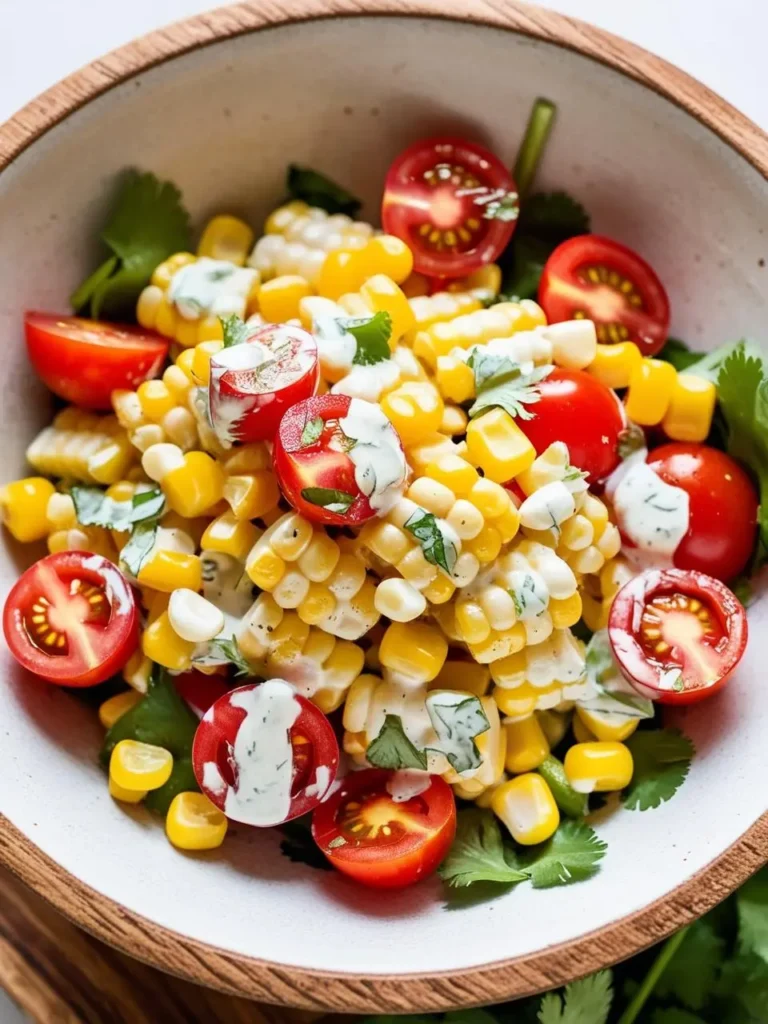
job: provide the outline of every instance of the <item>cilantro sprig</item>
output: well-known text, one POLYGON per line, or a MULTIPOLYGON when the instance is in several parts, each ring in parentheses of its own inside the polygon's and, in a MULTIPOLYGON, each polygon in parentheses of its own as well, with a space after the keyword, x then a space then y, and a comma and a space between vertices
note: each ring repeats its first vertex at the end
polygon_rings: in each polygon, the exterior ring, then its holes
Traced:
POLYGON ((366 759, 376 767, 393 770, 406 769, 427 770, 428 760, 426 751, 418 749, 406 734, 400 716, 387 714, 379 733, 366 749, 366 759))
POLYGON ((216 638, 210 641, 210 648, 212 653, 220 655, 236 668, 235 677, 250 677, 254 675, 254 669, 241 651, 236 637, 232 635, 231 639, 221 638, 216 638))
POLYGON ((434 514, 420 508, 412 514, 404 524, 404 528, 413 535, 420 544, 425 560, 441 568, 450 576, 453 572, 458 556, 458 549, 453 540, 441 529, 440 524, 434 514))
POLYGON ((356 500, 357 495, 334 488, 312 487, 302 489, 301 495, 304 500, 338 514, 345 514, 356 500))
POLYGON ((526 407, 540 401, 540 390, 535 386, 554 370, 550 364, 527 370, 507 357, 484 353, 481 347, 471 352, 466 364, 474 371, 476 399, 469 411, 469 417, 473 418, 488 409, 498 405, 513 417, 529 421, 535 414, 526 407))
POLYGON ((181 201, 181 193, 171 182, 159 180, 152 172, 143 173, 133 169, 126 172, 122 180, 109 218, 101 233, 101 239, 113 253, 71 295, 70 302, 75 312, 88 312, 91 317, 118 320, 134 320, 136 300, 157 266, 176 252, 189 250, 191 243, 189 216, 181 201))
POLYGON ((624 806, 632 810, 645 810, 657 807, 671 799, 686 779, 695 750, 694 743, 677 729, 666 728, 659 730, 638 731, 625 741, 633 757, 634 770, 631 782, 623 795, 624 806))
POLYGON ((99 526, 119 531, 129 530, 135 524, 149 520, 157 519, 163 513, 165 506, 165 496, 159 487, 150 488, 134 495, 131 500, 119 501, 110 498, 99 488, 75 485, 70 490, 78 522, 82 525, 99 526))
POLYGON ((562 994, 549 993, 543 996, 537 1017, 540 1024, 607 1024, 613 996, 611 971, 601 971, 588 977, 567 985, 562 994))
POLYGON ((379 311, 370 317, 354 318, 347 318, 336 320, 340 327, 355 338, 356 348, 352 361, 353 365, 374 365, 390 358, 389 342, 392 334, 392 320, 390 314, 384 311, 379 311))
POLYGON ((424 748, 417 747, 406 734, 400 715, 387 714, 379 733, 369 745, 366 751, 367 760, 374 766, 393 770, 406 769, 428 770, 428 751, 444 754, 451 766, 459 773, 480 766, 480 755, 474 740, 490 727, 481 703, 476 696, 469 696, 457 702, 452 702, 438 692, 427 697, 426 708, 437 738, 434 743, 424 748))
POLYGON ((312 206, 321 208, 330 214, 341 213, 354 217, 361 208, 362 202, 346 189, 318 171, 295 164, 290 164, 287 172, 286 187, 291 198, 301 200, 312 206))

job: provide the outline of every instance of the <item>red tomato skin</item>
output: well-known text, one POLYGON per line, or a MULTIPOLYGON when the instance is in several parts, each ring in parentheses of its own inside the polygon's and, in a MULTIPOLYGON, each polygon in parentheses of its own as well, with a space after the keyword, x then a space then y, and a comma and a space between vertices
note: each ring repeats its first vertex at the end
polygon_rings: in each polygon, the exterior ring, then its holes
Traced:
POLYGON ((626 425, 623 410, 613 391, 585 371, 556 368, 538 384, 541 400, 527 407, 533 415, 529 420, 517 419, 517 424, 533 445, 538 456, 556 441, 563 441, 568 447, 571 464, 588 473, 589 483, 603 481, 620 463, 618 448, 619 436, 626 425))
POLYGON ((208 674, 193 670, 172 677, 175 687, 179 694, 197 716, 201 718, 215 702, 232 688, 226 676, 219 674, 208 674))
POLYGON ((55 685, 77 688, 86 688, 103 682, 122 669, 139 645, 139 616, 134 592, 119 570, 104 557, 77 551, 68 551, 48 555, 26 570, 10 590, 3 610, 3 628, 6 641, 13 657, 26 670, 55 685), (110 636, 112 647, 98 664, 86 668, 74 653, 57 656, 47 656, 30 642, 24 623, 24 611, 45 589, 45 582, 52 574, 65 584, 76 577, 103 587, 105 583, 123 610, 113 614, 104 632, 104 642, 110 636))
MULTIPOLYGON (((246 716, 245 710, 231 705, 232 694, 255 689, 259 684, 247 684, 229 691, 214 702, 206 712, 195 734, 192 750, 192 762, 194 774, 201 789, 219 809, 225 812, 226 793, 215 792, 204 786, 204 764, 210 760, 220 765, 221 750, 224 744, 233 745, 240 725, 246 716)), ((308 783, 314 775, 314 768, 323 765, 329 769, 329 787, 335 778, 339 760, 339 747, 333 728, 324 714, 306 698, 296 693, 295 698, 302 708, 291 730, 291 735, 306 735, 313 744, 313 762, 308 771, 308 783)), ((292 795, 289 814, 283 821, 288 821, 314 810, 326 793, 306 793, 307 785, 292 795)), ((273 827, 284 822, 273 822, 266 827, 273 827)))
POLYGON ((748 564, 754 547, 757 524, 758 494, 746 471, 727 454, 706 445, 691 443, 671 443, 655 449, 647 456, 647 462, 665 483, 682 488, 689 496, 689 529, 676 549, 673 559, 676 568, 696 570, 726 582, 738 576, 748 564))
POLYGON ((456 832, 456 808, 452 790, 440 776, 432 776, 431 788, 419 798, 395 806, 406 810, 422 798, 429 808, 427 826, 434 828, 428 836, 408 834, 398 843, 382 847, 368 846, 356 848, 349 843, 335 847, 329 845, 340 834, 335 820, 342 801, 367 789, 385 791, 386 781, 393 773, 378 769, 368 769, 347 775, 336 793, 318 806, 313 815, 312 835, 321 850, 336 869, 368 887, 386 889, 404 888, 428 877, 437 869, 449 850, 456 832))
POLYGON ((631 249, 611 239, 596 235, 583 235, 566 240, 553 251, 545 264, 539 286, 538 298, 550 324, 570 320, 578 310, 596 322, 599 342, 612 343, 611 336, 601 337, 602 324, 620 323, 628 330, 627 339, 636 343, 645 357, 655 355, 665 344, 669 334, 670 306, 666 291, 652 267, 631 249), (610 317, 600 315, 600 309, 590 303, 590 293, 607 295, 609 285, 590 285, 579 279, 579 270, 586 266, 602 266, 617 272, 624 278, 630 280, 642 297, 644 310, 633 308, 616 293, 616 300, 609 299, 610 317))
POLYGON ((694 570, 648 570, 628 582, 614 598, 609 617, 608 634, 613 654, 622 673, 641 695, 662 704, 679 706, 694 704, 719 692, 727 683, 742 657, 748 640, 748 627, 745 609, 736 597, 721 581, 694 570), (727 641, 719 655, 721 674, 716 682, 708 686, 678 691, 662 688, 659 684, 660 670, 647 660, 634 635, 645 604, 657 595, 675 591, 702 599, 719 615, 727 641))
POLYGON ((134 390, 143 382, 157 376, 167 357, 169 342, 161 336, 138 327, 37 312, 27 312, 25 316, 25 333, 29 358, 39 377, 54 394, 80 407, 95 410, 111 410, 111 393, 119 389, 134 390))

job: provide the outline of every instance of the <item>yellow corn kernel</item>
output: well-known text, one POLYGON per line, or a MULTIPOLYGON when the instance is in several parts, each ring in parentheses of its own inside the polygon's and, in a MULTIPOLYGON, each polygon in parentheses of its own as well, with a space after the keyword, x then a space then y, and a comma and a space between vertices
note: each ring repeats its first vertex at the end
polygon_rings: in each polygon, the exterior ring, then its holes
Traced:
POLYGON ((238 519, 249 520, 261 517, 277 506, 280 498, 280 493, 275 474, 266 469, 252 474, 234 475, 228 476, 224 485, 223 496, 238 519))
POLYGON ((47 527, 51 532, 59 530, 68 530, 77 526, 77 518, 74 503, 70 495, 56 492, 48 499, 46 511, 47 527))
POLYGON ((332 615, 336 607, 336 598, 327 586, 317 583, 310 583, 305 596, 297 606, 297 613, 302 622, 308 625, 316 625, 326 620, 328 616, 332 615))
POLYGON ((325 584, 329 591, 339 600, 349 600, 357 594, 366 581, 366 569, 364 564, 357 554, 343 550, 331 575, 326 579, 325 584))
POLYGON ((139 385, 136 392, 143 412, 146 417, 154 422, 159 423, 163 418, 176 404, 176 398, 167 386, 162 380, 148 380, 139 385))
POLYGON ((141 566, 137 579, 140 584, 162 592, 170 593, 174 590, 184 588, 196 591, 202 588, 202 559, 198 556, 172 550, 158 549, 141 566))
POLYGON ((550 598, 548 609, 552 619, 553 627, 557 629, 571 628, 581 617, 582 611, 582 598, 578 591, 568 598, 560 599, 550 598))
POLYGON ((258 293, 259 311, 266 321, 274 323, 282 323, 299 317, 299 305, 301 300, 312 294, 312 288, 308 281, 298 275, 285 275, 276 277, 262 285, 258 293))
POLYGON ((606 741, 622 742, 631 736, 636 730, 639 724, 640 719, 617 714, 604 712, 592 712, 584 708, 576 706, 576 714, 586 728, 597 740, 606 741))
POLYGON ((215 340, 203 341, 193 347, 192 370, 193 377, 198 384, 207 387, 210 381, 210 366, 212 357, 222 349, 223 342, 215 340))
POLYGON ((456 455, 444 455, 428 465, 424 475, 450 489, 457 498, 466 498, 480 479, 477 470, 464 459, 456 455))
POLYGON ((633 760, 629 749, 620 742, 598 742, 577 743, 567 751, 564 764, 569 783, 578 793, 585 793, 622 790, 631 782, 633 771, 633 760))
POLYGON ((247 557, 246 564, 246 572, 252 582, 262 590, 271 591, 280 581, 286 572, 286 564, 282 558, 273 551, 269 545, 262 543, 263 537, 253 547, 247 557))
POLYGON ((467 443, 470 459, 481 467, 486 477, 498 483, 504 483, 531 466, 536 456, 533 446, 508 413, 499 408, 494 408, 470 421, 467 430, 467 443))
POLYGON ((527 637, 523 624, 518 622, 508 630, 498 631, 493 631, 487 640, 479 644, 469 644, 469 650, 475 660, 482 664, 489 664, 521 651, 526 644, 527 637))
POLYGON ((107 729, 111 728, 119 718, 134 707, 142 698, 142 694, 133 689, 129 689, 114 696, 105 701, 99 706, 98 714, 101 724, 107 729))
POLYGON ((508 491, 501 485, 484 477, 478 477, 465 497, 483 514, 484 518, 494 520, 511 511, 516 511, 508 491))
POLYGON ((439 673, 447 657, 448 643, 439 629, 425 622, 412 622, 408 623, 391 623, 384 633, 379 650, 380 663, 395 672, 401 673, 426 682, 433 680, 439 673))
POLYGON ((23 543, 27 543, 43 539, 49 534, 49 524, 47 511, 49 502, 55 491, 54 485, 43 477, 28 477, 9 483, 0 489, 0 508, 3 523, 15 539, 23 543))
POLYGON ((336 300, 347 293, 356 292, 364 280, 361 270, 361 250, 355 250, 343 248, 328 253, 321 268, 317 284, 317 289, 320 296, 336 300))
POLYGON ((265 222, 264 234, 283 234, 295 221, 299 217, 306 216, 310 210, 309 205, 302 200, 293 200, 273 210, 265 222))
POLYGON ((403 530, 391 523, 375 520, 371 520, 362 530, 359 538, 362 545, 389 565, 396 565, 408 552, 412 546, 412 542, 403 530))
POLYGON ((642 358, 640 351, 637 345, 631 342, 622 342, 614 344, 598 344, 595 358, 588 368, 588 372, 610 388, 626 388, 629 384, 632 374, 639 368, 642 358))
POLYGON ((216 551, 230 555, 239 561, 243 561, 259 537, 259 530, 250 521, 238 519, 233 512, 228 512, 211 521, 205 530, 200 541, 200 546, 203 551, 216 551))
POLYGON ((302 652, 310 633, 310 626, 302 621, 295 611, 286 611, 280 622, 272 631, 269 656, 275 664, 293 660, 302 652))
POLYGON ((424 597, 430 604, 437 605, 444 604, 449 601, 456 591, 456 586, 448 577, 439 572, 430 583, 421 590, 424 597))
POLYGON ((487 667, 468 660, 453 660, 449 658, 444 664, 438 675, 429 685, 429 689, 440 689, 460 691, 465 691, 479 697, 483 697, 487 692, 490 682, 490 672, 487 667))
MULTIPOLYGON (((523 681, 520 685, 510 688, 497 685, 493 690, 492 695, 501 713, 508 716, 517 717, 530 715, 536 710, 538 698, 546 690, 535 687, 527 681, 523 681)), ((494 663, 491 672, 495 680, 497 667, 508 660, 506 658, 494 663)))
POLYGON ((312 524, 297 513, 288 513, 281 518, 269 536, 269 541, 274 551, 287 561, 293 561, 299 558, 309 545, 314 535, 312 524))
POLYGON ((464 434, 468 423, 468 416, 460 406, 456 405, 445 405, 442 420, 439 429, 439 431, 452 437, 464 434))
POLYGON ((383 397, 380 403, 382 409, 397 431, 404 445, 415 444, 439 428, 444 408, 443 401, 434 385, 426 381, 406 381, 383 397))
POLYGON ((449 283, 448 290, 470 291, 478 289, 496 296, 501 289, 502 279, 502 270, 496 263, 485 264, 473 271, 459 282, 449 283))
POLYGON ((147 794, 147 790, 131 790, 125 789, 116 784, 110 775, 108 782, 108 786, 109 792, 113 799, 123 803, 137 804, 144 800, 147 794))
POLYGON ((312 582, 322 582, 328 579, 335 569, 341 554, 338 544, 324 532, 318 531, 314 533, 311 542, 302 553, 297 560, 300 571, 312 582))
POLYGON ((563 550, 578 551, 590 546, 594 539, 594 527, 588 518, 581 514, 577 513, 561 524, 558 551, 563 550))
POLYGON ((129 791, 149 791, 160 788, 169 780, 173 767, 173 758, 170 752, 162 747, 133 740, 122 740, 113 748, 110 758, 109 773, 116 786, 129 791))
POLYGON ((415 321, 411 307, 406 297, 394 280, 384 274, 380 273, 366 280, 360 289, 361 297, 373 313, 380 312, 388 313, 392 321, 392 333, 390 339, 390 348, 394 349, 397 343, 412 327, 415 321))
POLYGON ((197 249, 197 256, 227 261, 244 267, 254 241, 254 233, 248 224, 236 217, 228 215, 219 215, 212 218, 205 227, 197 249))
POLYGON ((475 385, 474 372, 465 361, 451 354, 437 357, 435 380, 442 396, 446 399, 458 403, 464 403, 475 396, 475 385))
POLYGON ((677 441, 694 442, 703 442, 710 432, 716 400, 716 388, 714 384, 692 374, 679 373, 672 394, 670 404, 662 423, 662 427, 667 436, 677 441))
POLYGON ((501 533, 494 526, 486 524, 475 537, 462 542, 463 550, 472 553, 482 565, 487 565, 495 561, 501 550, 503 539, 501 533))
POLYGON ((184 850, 209 850, 218 848, 222 843, 226 835, 228 824, 226 816, 202 793, 194 792, 181 792, 175 796, 167 812, 165 825, 167 837, 174 847, 184 850))
POLYGON ((634 422, 642 426, 655 426, 661 422, 668 410, 677 379, 677 372, 671 364, 663 360, 644 358, 631 374, 628 393, 625 399, 625 406, 627 417, 634 422))
POLYGON ((543 778, 535 773, 527 773, 503 783, 495 790, 491 802, 491 806, 494 812, 506 826, 514 839, 522 845, 534 845, 544 842, 552 836, 558 827, 560 818, 558 809, 549 787, 543 778))
POLYGON ((107 485, 117 482, 126 475, 135 457, 135 452, 127 437, 121 437, 115 439, 112 443, 105 446, 88 458, 87 466, 89 475, 95 482, 107 485))
POLYGON ((470 644, 481 644, 490 636, 491 626, 480 604, 475 601, 465 599, 457 602, 455 613, 456 628, 464 641, 470 644))
POLYGON ((182 639, 172 628, 167 611, 163 611, 156 620, 148 624, 142 635, 142 651, 146 657, 168 669, 176 671, 187 671, 191 665, 191 659, 196 644, 182 639))
POLYGON ((607 622, 608 612, 604 608, 604 602, 593 597, 586 593, 582 593, 582 617, 586 625, 593 633, 607 627, 607 622))
POLYGON ((578 744, 594 742, 596 738, 587 727, 578 715, 574 715, 571 724, 574 737, 578 744))
MULTIPOLYGON (((146 658, 139 647, 131 656, 122 671, 123 678, 127 684, 139 694, 145 694, 147 691, 149 678, 152 666, 148 658, 146 658)), ((164 598, 168 595, 162 595, 164 598)))
POLYGON ((549 745, 537 717, 532 714, 524 718, 519 718, 504 725, 507 737, 507 748, 505 767, 509 773, 517 775, 534 770, 546 759, 550 751, 549 745))
POLYGON ((142 290, 137 301, 136 318, 139 324, 146 329, 155 329, 159 309, 164 299, 163 289, 151 283, 142 290))
POLYGON ((381 234, 370 239, 360 253, 360 265, 365 280, 377 274, 385 275, 398 284, 404 283, 411 273, 413 268, 413 256, 409 247, 398 237, 391 235, 381 234))
POLYGON ((220 465, 207 453, 199 451, 192 451, 184 454, 184 465, 170 471, 163 477, 161 485, 171 509, 188 518, 193 518, 202 514, 213 507, 223 496, 225 481, 224 473, 220 465))

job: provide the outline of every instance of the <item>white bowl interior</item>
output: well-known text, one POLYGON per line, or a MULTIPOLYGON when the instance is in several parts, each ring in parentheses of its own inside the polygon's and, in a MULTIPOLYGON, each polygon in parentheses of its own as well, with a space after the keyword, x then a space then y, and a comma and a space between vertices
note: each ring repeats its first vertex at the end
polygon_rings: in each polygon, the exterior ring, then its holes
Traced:
MULTIPOLYGON (((508 33, 454 22, 389 18, 342 18, 274 29, 213 45, 155 69, 108 92, 37 141, 0 176, 0 323, 6 346, 1 481, 23 473, 25 446, 48 415, 48 402, 26 366, 20 316, 26 307, 65 311, 70 290, 96 263, 95 234, 104 217, 116 173, 132 164, 177 181, 198 224, 215 211, 240 212, 257 225, 282 196, 285 167, 290 160, 316 166, 363 194, 373 220, 385 168, 397 151, 420 136, 451 130, 482 140, 511 162, 533 98, 542 93, 558 103, 560 114, 538 185, 574 192, 592 214, 594 228, 629 243, 649 259, 669 288, 674 310, 673 332, 704 349, 746 334, 759 338, 766 322, 765 233, 768 185, 744 159, 669 101, 585 57, 508 33)), ((688 781, 670 803, 647 813, 622 811, 599 825, 610 850, 599 875, 588 883, 553 891, 518 890, 496 901, 448 914, 436 881, 399 894, 372 894, 335 875, 292 864, 278 852, 278 836, 235 828, 216 855, 180 855, 165 841, 160 821, 113 803, 95 758, 102 734, 94 713, 69 695, 23 676, 3 651, 3 722, 0 749, 0 811, 46 853, 99 892, 157 923, 225 949, 287 965, 372 975, 460 969, 530 953, 597 929, 666 895, 733 843, 767 807, 763 787, 749 783, 762 768, 768 717, 768 690, 763 683, 765 605, 751 610, 752 641, 737 678, 723 695, 677 717, 700 749, 688 781)), ((0 556, 3 595, 10 588, 23 554, 9 547, 0 556)))

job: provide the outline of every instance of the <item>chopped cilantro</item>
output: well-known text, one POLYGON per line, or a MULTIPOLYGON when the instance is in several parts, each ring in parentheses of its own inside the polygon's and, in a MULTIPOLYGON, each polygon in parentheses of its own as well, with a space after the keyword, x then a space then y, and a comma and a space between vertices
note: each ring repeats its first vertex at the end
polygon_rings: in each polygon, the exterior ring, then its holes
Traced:
POLYGON ((458 556, 458 550, 453 541, 445 535, 435 515, 423 509, 418 510, 411 515, 404 524, 404 528, 412 533, 421 546, 425 559, 432 564, 440 567, 449 575, 453 572, 458 556))
POLYGON ((322 418, 318 416, 307 420, 303 428, 300 440, 300 445, 302 448, 311 446, 318 441, 323 432, 325 424, 322 418))
POLYGON ((387 714, 383 725, 378 735, 369 745, 366 752, 366 759, 376 767, 395 770, 404 769, 414 769, 427 770, 428 760, 426 752, 418 749, 407 736, 399 716, 387 714))
POLYGON ((309 206, 320 207, 330 214, 343 213, 353 218, 361 208, 361 201, 348 191, 321 173, 311 169, 290 163, 288 170, 286 184, 290 198, 304 200, 309 206))
POLYGON ((481 757, 475 741, 477 737, 489 729, 490 725, 478 696, 470 696, 458 703, 441 703, 439 694, 426 697, 426 707, 433 727, 437 735, 437 744, 431 748, 444 754, 455 771, 461 773, 478 767, 481 763, 481 757))
POLYGON ((528 872, 519 868, 510 849, 505 846, 497 819, 491 811, 476 808, 459 811, 457 818, 457 829, 455 838, 448 854, 439 869, 439 874, 449 887, 459 888, 482 882, 513 884, 526 880, 529 876, 528 872))
POLYGON ((686 779, 695 750, 692 741, 678 730, 670 729, 638 731, 625 741, 633 757, 634 767, 633 777, 623 797, 624 805, 630 809, 642 811, 659 806, 673 796, 686 779))
POLYGON ((304 500, 338 514, 345 514, 354 502, 357 496, 348 492, 330 488, 312 487, 302 489, 301 495, 304 500))
POLYGON ((589 711, 623 716, 639 719, 648 719, 654 716, 653 703, 640 695, 624 678, 616 664, 608 638, 607 628, 594 633, 588 643, 585 658, 585 674, 593 689, 593 696, 577 701, 578 705, 589 711))
POLYGON ((511 416, 527 420, 533 418, 534 414, 525 407, 534 404, 540 400, 540 393, 536 385, 550 374, 554 368, 550 365, 541 366, 524 373, 522 367, 506 357, 496 357, 482 353, 482 349, 474 349, 467 362, 475 375, 476 400, 469 411, 469 416, 473 417, 495 406, 502 408, 511 416))
POLYGON ((171 182, 162 182, 153 173, 141 173, 134 169, 126 172, 121 184, 108 221, 100 236, 112 251, 112 255, 74 291, 70 299, 73 309, 77 312, 88 310, 91 317, 116 320, 135 319, 136 300, 157 266, 174 253, 189 250, 191 244, 189 216, 182 204, 180 191, 171 182))
POLYGON ((121 549, 119 557, 122 564, 133 578, 137 577, 144 562, 154 547, 158 529, 156 520, 148 520, 139 523, 134 526, 127 544, 121 549))
POLYGON ((384 311, 379 311, 370 317, 342 319, 337 321, 341 329, 354 336, 356 343, 356 350, 352 361, 354 365, 374 365, 390 358, 390 350, 389 343, 392 333, 392 320, 390 314, 384 311))
POLYGON ((223 344, 224 348, 232 347, 247 342, 253 331, 246 323, 243 319, 235 314, 228 316, 219 318, 222 327, 223 335, 223 344))
POLYGON ((561 995, 550 992, 542 998, 538 1014, 539 1024, 607 1024, 613 996, 611 971, 605 970, 568 984, 561 995))
POLYGON ((530 875, 534 888, 549 888, 554 886, 567 885, 590 878, 599 870, 599 862, 605 855, 607 846, 584 821, 571 819, 561 821, 553 837, 536 849, 523 861, 523 865, 530 875))
POLYGON ((106 496, 105 492, 98 488, 75 485, 70 490, 78 522, 83 525, 93 525, 121 531, 127 530, 135 524, 149 520, 156 520, 163 512, 165 505, 165 497, 160 487, 153 487, 134 495, 131 500, 116 501, 106 496))

